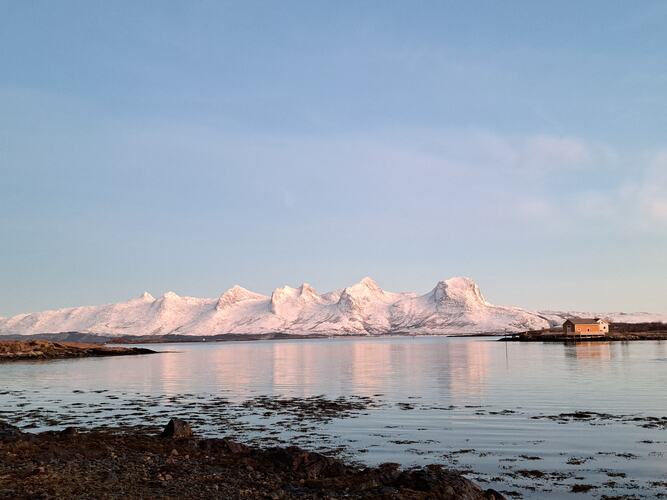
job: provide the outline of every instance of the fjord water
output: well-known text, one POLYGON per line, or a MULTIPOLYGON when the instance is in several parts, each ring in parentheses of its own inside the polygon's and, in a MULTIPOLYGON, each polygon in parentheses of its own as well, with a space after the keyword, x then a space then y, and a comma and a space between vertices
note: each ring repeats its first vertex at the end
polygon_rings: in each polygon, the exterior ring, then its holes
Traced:
MULTIPOLYGON (((365 396, 378 403, 352 417, 318 424, 317 433, 329 444, 344 445, 353 459, 365 463, 398 462, 405 465, 441 463, 472 472, 467 475, 485 486, 531 498, 567 498, 573 484, 592 484, 591 496, 626 494, 652 498, 667 482, 667 430, 662 426, 651 426, 646 418, 667 416, 667 342, 596 342, 571 344, 498 342, 495 338, 387 337, 147 345, 162 352, 157 355, 0 364, 0 417, 48 415, 29 427, 39 430, 50 426, 98 424, 101 420, 117 418, 124 423, 141 422, 144 417, 121 411, 122 404, 150 395, 152 409, 174 408, 180 397, 179 415, 187 417, 188 409, 198 418, 201 433, 227 435, 230 429, 198 413, 191 398, 241 402, 258 396, 303 397, 322 395, 332 399, 342 396, 365 396), (583 421, 549 417, 584 410, 611 415, 583 421), (104 401, 105 405, 90 413, 96 401, 104 401), (64 423, 57 415, 69 415, 64 423)), ((317 448, 317 439, 280 428, 280 422, 271 419, 268 430, 288 441, 317 448)), ((249 422, 262 423, 261 411, 243 416, 249 422)))

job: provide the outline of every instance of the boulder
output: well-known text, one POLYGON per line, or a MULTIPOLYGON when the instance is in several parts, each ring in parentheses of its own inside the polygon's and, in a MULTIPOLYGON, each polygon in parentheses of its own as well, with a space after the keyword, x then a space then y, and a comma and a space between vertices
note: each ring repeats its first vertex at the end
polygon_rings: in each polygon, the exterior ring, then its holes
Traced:
POLYGON ((189 439, 193 437, 193 432, 191 426, 185 421, 181 419, 176 418, 172 418, 167 425, 160 436, 164 438, 181 439, 189 439))
POLYGON ((455 471, 448 470, 439 465, 430 465, 426 467, 402 471, 392 485, 427 493, 432 497, 447 500, 476 500, 481 498, 491 500, 499 500, 504 499, 503 495, 492 489, 483 490, 478 486, 455 471))

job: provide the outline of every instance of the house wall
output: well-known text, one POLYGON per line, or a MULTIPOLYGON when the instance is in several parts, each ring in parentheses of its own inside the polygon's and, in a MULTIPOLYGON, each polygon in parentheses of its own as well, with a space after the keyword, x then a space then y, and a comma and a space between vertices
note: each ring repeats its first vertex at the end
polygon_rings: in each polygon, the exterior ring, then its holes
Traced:
POLYGON ((578 324, 574 324, 568 321, 563 324, 563 330, 566 335, 603 335, 609 331, 608 324, 603 322, 602 323, 578 324))
POLYGON ((600 334, 604 334, 600 326, 597 322, 592 324, 579 324, 575 325, 575 334, 591 335, 600 334))

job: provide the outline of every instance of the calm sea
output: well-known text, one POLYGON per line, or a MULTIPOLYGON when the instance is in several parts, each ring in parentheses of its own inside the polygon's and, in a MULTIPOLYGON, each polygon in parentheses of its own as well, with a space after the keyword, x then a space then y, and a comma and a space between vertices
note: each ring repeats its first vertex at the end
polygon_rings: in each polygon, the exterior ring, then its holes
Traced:
POLYGON ((503 343, 491 338, 399 337, 378 339, 352 338, 149 345, 161 355, 0 364, 0 419, 5 418, 34 431, 68 425, 163 424, 170 415, 189 417, 201 434, 230 435, 268 445, 289 442, 316 449, 335 449, 361 463, 397 462, 407 466, 438 462, 467 472, 469 478, 518 498, 551 498, 621 496, 654 498, 667 493, 667 380, 667 342, 583 343, 570 345, 543 343, 503 343), (368 405, 342 417, 325 420, 302 417, 290 404, 272 411, 270 402, 276 399, 319 397, 324 401, 341 397, 368 405), (591 486, 587 493, 571 493, 573 485, 591 486))

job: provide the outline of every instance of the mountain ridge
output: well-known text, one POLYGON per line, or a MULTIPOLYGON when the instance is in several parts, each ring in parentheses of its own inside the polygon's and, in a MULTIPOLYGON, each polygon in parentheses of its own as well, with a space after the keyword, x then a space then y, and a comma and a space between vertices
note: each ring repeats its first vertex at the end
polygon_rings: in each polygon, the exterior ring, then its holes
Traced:
POLYGON ((102 305, 64 308, 0 318, 0 335, 27 335, 68 332, 110 336, 182 335, 189 336, 209 336, 225 334, 263 334, 274 333, 304 335, 314 334, 325 335, 433 334, 440 335, 514 332, 553 327, 561 324, 566 317, 577 315, 600 316, 627 322, 667 321, 667 315, 644 313, 604 313, 549 311, 532 311, 518 307, 494 305, 486 300, 476 282, 466 277, 455 277, 440 281, 426 294, 384 291, 372 278, 366 277, 359 282, 343 289, 320 294, 307 282, 297 287, 285 286, 274 289, 270 296, 250 291, 236 284, 216 298, 202 298, 182 296, 170 291, 156 298, 147 292, 128 301, 102 305))

